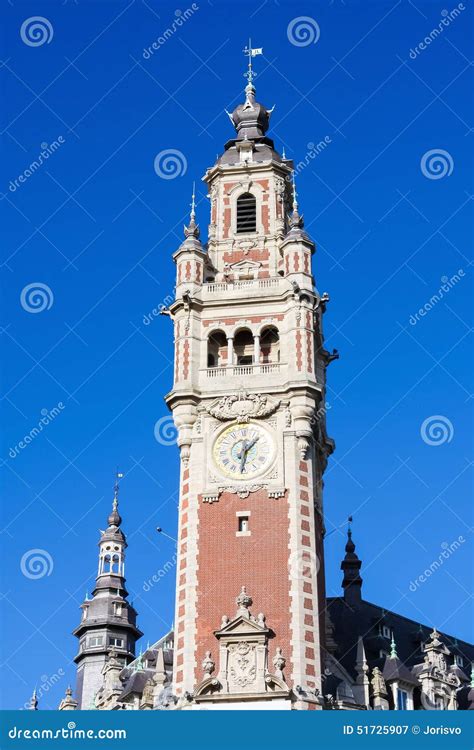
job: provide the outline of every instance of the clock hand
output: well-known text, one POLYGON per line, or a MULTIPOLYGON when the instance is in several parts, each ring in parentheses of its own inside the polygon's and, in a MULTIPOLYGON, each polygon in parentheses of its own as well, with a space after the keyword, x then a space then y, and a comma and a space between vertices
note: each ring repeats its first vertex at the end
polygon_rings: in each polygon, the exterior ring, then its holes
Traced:
POLYGON ((243 451, 244 453, 246 449, 246 440, 243 440, 241 445, 241 449, 237 454, 237 458, 240 459, 242 458, 243 451))
POLYGON ((238 453, 240 460, 240 473, 242 473, 245 466, 246 459, 247 455, 247 442, 245 439, 242 444, 241 450, 239 454, 238 453))
POLYGON ((259 438, 259 436, 256 436, 251 442, 247 444, 246 451, 247 452, 255 445, 259 438))

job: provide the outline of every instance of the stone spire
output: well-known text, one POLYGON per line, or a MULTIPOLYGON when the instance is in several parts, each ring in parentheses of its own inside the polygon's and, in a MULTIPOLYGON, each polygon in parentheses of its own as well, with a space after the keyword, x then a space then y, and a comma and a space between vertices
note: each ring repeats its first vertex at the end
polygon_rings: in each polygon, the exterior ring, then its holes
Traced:
POLYGON ((72 687, 68 686, 65 692, 65 697, 61 701, 59 705, 58 710, 76 710, 78 706, 78 702, 73 698, 73 694, 72 687))
POLYGON ((190 216, 190 220, 188 225, 184 227, 184 234, 187 240, 189 238, 194 238, 198 241, 200 234, 200 230, 198 225, 195 220, 196 216, 195 207, 196 209, 195 196, 195 184, 193 181, 193 188, 191 206, 190 216))
POLYGON ((36 688, 35 688, 31 697, 30 702, 29 710, 38 710, 38 702, 36 688))
POLYGON ((135 658, 135 642, 142 634, 136 624, 137 612, 127 599, 128 595, 125 585, 125 551, 127 547, 126 537, 121 528, 122 520, 118 509, 119 503, 119 481, 124 475, 117 471, 114 487, 112 509, 107 518, 107 528, 101 532, 99 543, 99 559, 96 581, 91 600, 87 596, 81 607, 83 611, 81 622, 74 632, 79 640, 79 651, 75 658, 77 666, 77 681, 76 694, 80 710, 87 708, 102 686, 104 667, 109 658, 110 648, 114 649, 123 668, 135 658))
POLYGON ((390 658, 397 658, 398 656, 396 649, 396 645, 393 633, 392 636, 391 641, 390 658))
POLYGON ((350 517, 347 535, 347 542, 345 548, 346 555, 341 563, 341 568, 344 574, 342 584, 344 591, 344 599, 350 605, 356 605, 360 603, 361 599, 361 595, 362 579, 360 575, 361 562, 355 551, 355 545, 352 539, 352 531, 350 525, 352 520, 350 517))
POLYGON ((356 685, 354 688, 354 692, 359 703, 369 708, 369 695, 370 683, 368 675, 369 669, 367 661, 362 637, 359 635, 357 646, 356 671, 357 672, 356 685))
POLYGON ((304 225, 304 220, 303 216, 299 214, 297 197, 295 176, 295 172, 293 172, 292 187, 293 202, 292 203, 292 213, 290 218, 289 223, 291 229, 302 229, 304 225))

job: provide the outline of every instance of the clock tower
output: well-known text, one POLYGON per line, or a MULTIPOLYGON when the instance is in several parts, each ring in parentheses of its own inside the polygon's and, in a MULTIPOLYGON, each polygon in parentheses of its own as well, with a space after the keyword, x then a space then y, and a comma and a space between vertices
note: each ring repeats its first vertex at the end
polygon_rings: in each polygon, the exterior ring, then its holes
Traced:
POLYGON ((325 368, 332 357, 323 347, 322 320, 328 296, 317 293, 312 268, 313 242, 305 231, 296 196, 293 162, 278 153, 267 133, 271 112, 257 101, 250 59, 257 50, 250 50, 245 99, 229 116, 236 131, 215 164, 203 175, 210 197, 210 220, 207 246, 201 244, 194 199, 184 241, 173 256, 177 267, 176 298, 168 310, 174 325, 175 350, 174 385, 166 398, 176 424, 181 458, 173 688, 182 708, 322 708, 321 679, 325 624, 322 477, 333 443, 326 433, 325 368))

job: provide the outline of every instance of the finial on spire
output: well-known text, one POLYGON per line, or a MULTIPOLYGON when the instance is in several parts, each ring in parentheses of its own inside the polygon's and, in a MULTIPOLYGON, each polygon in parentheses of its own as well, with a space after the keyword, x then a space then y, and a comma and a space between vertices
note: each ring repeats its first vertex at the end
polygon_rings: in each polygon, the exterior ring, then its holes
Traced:
POLYGON ((193 238, 198 239, 200 234, 200 230, 198 225, 195 220, 196 216, 195 186, 195 182, 193 182, 192 197, 191 203, 190 220, 188 225, 184 227, 184 234, 187 240, 189 237, 193 238))
POLYGON ((293 170, 293 177, 292 181, 293 189, 292 193, 293 195, 293 211, 297 211, 298 206, 297 197, 296 186, 295 173, 293 170))
POLYGON ((38 703, 37 694, 36 687, 35 687, 32 695, 30 701, 30 710, 39 710, 37 709, 38 703))
POLYGON ((252 58, 258 55, 263 54, 263 48, 252 48, 251 43, 250 37, 249 40, 248 47, 245 47, 243 51, 248 58, 248 65, 247 70, 244 74, 244 77, 247 78, 248 83, 246 89, 249 87, 253 89, 253 80, 257 75, 254 71, 252 65, 252 58))
POLYGON ((195 182, 193 181, 192 199, 191 204, 191 211, 190 216, 191 220, 195 220, 195 206, 196 208, 195 199, 195 182))
POLYGON ((302 229, 304 225, 304 221, 303 216, 299 214, 296 187, 295 175, 295 171, 293 171, 292 178, 292 197, 293 195, 292 212, 291 217, 289 221, 290 227, 293 230, 302 229))
POLYGON ((391 643, 390 658, 396 658, 398 657, 396 649, 396 645, 393 633, 392 634, 391 643))
POLYGON ((119 484, 119 480, 124 477, 123 473, 119 472, 118 467, 117 467, 114 486, 114 511, 116 508, 117 503, 118 505, 119 484))
POLYGON ((123 478, 123 473, 119 471, 117 466, 115 478, 114 489, 114 495, 112 505, 112 511, 108 518, 108 522, 109 526, 120 526, 122 520, 118 511, 119 482, 119 480, 123 478))

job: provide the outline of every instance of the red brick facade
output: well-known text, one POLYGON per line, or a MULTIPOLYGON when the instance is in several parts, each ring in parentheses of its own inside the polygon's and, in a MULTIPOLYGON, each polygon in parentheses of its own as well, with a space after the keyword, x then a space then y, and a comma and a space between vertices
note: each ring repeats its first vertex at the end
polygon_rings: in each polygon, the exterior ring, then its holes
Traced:
POLYGON ((251 609, 254 614, 265 613, 267 625, 276 633, 269 647, 270 664, 275 652, 275 648, 280 646, 289 663, 291 651, 289 625, 290 591, 288 560, 288 497, 269 498, 265 490, 260 490, 243 499, 234 494, 223 493, 217 503, 210 504, 199 502, 198 594, 197 599, 197 649, 196 658, 198 669, 195 679, 199 681, 202 675, 199 666, 206 651, 210 650, 214 657, 218 658, 218 642, 212 632, 219 629, 223 615, 234 616, 236 609, 235 598, 244 584, 254 603, 251 609), (239 526, 236 511, 250 511, 249 527, 251 532, 250 536, 235 536, 239 526))

